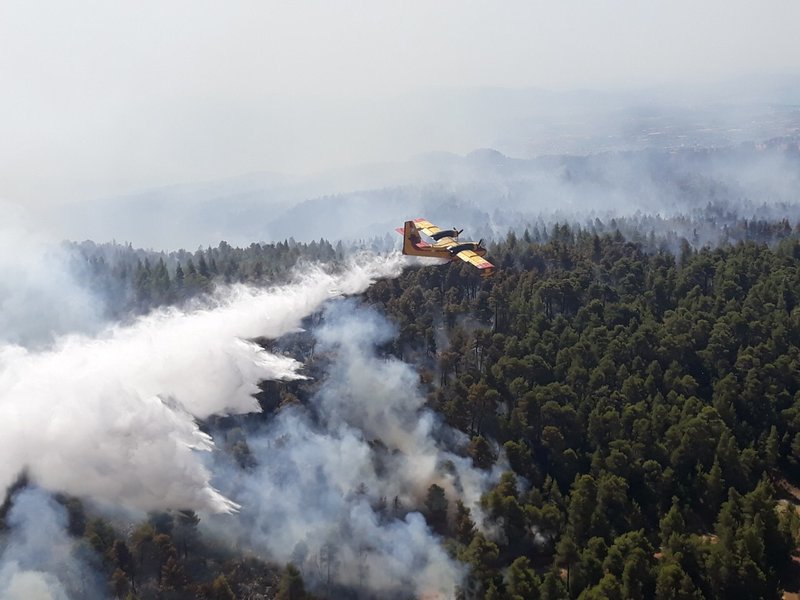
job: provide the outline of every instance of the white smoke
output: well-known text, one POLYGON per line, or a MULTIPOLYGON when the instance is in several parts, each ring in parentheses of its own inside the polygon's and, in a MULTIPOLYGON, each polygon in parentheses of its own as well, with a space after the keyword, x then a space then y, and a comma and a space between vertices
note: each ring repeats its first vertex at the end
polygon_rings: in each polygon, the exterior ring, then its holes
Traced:
POLYGON ((96 332, 102 322, 103 304, 81 285, 71 267, 69 255, 60 244, 55 243, 33 227, 29 227, 25 216, 11 205, 0 201, 0 322, 0 343, 10 343, 31 346, 43 346, 53 341, 54 337, 71 332, 96 332))
POLYGON ((96 337, 76 335, 59 339, 50 349, 36 351, 8 345, 0 347, 0 453, 5 457, 0 468, 0 489, 6 489, 23 470, 42 488, 139 510, 178 508, 225 512, 237 507, 209 484, 210 475, 196 450, 210 450, 213 440, 199 430, 195 421, 216 414, 240 414, 260 410, 253 396, 259 380, 300 378, 299 363, 289 358, 268 353, 247 340, 259 337, 275 338, 298 327, 302 318, 318 310, 328 298, 361 292, 378 278, 398 276, 404 265, 402 255, 383 257, 359 257, 342 273, 332 273, 313 267, 292 284, 264 291, 238 287, 217 298, 214 307, 191 311, 163 310, 140 319, 129 326, 113 328, 96 337))
POLYGON ((65 530, 67 518, 65 509, 40 490, 29 487, 15 495, 7 519, 10 530, 5 540, 0 557, 0 598, 7 600, 67 600, 78 597, 88 599, 101 598, 103 586, 94 574, 96 567, 85 560, 93 555, 88 551, 82 556, 80 550, 68 536, 65 530))
POLYGON ((246 473, 231 465, 216 464, 214 481, 243 507, 235 519, 218 516, 208 526, 219 536, 234 536, 236 544, 281 562, 294 562, 309 580, 326 587, 330 582, 388 597, 406 597, 411 592, 451 598, 465 568, 448 556, 420 513, 430 484, 443 486, 453 509, 458 498, 478 512, 478 500, 497 473, 486 474, 446 447, 441 438, 454 438, 463 445, 467 440, 441 423, 434 413, 425 408, 414 368, 396 359, 377 357, 376 348, 394 335, 392 328, 380 315, 353 302, 338 302, 328 306, 323 325, 317 333, 315 354, 334 357, 309 410, 295 407, 283 410, 262 431, 247 440, 257 466, 246 473))

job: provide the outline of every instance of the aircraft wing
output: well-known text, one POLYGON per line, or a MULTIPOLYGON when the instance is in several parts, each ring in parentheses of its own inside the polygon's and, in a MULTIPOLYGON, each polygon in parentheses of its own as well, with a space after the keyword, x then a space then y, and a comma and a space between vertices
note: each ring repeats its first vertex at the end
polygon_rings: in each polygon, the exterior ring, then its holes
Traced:
POLYGON ((483 270, 483 275, 491 275, 494 271, 494 265, 473 251, 471 250, 464 250, 456 254, 460 259, 471 264, 477 268, 483 270))
POLYGON ((419 231, 426 235, 430 237, 439 232, 442 231, 439 227, 422 218, 418 218, 414 220, 415 225, 419 231))

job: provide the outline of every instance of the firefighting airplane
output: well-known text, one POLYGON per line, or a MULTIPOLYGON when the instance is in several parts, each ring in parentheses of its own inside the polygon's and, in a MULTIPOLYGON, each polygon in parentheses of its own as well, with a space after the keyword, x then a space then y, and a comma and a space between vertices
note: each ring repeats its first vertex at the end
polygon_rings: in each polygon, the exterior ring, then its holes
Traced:
POLYGON ((443 230, 424 219, 419 218, 412 221, 406 221, 404 227, 395 230, 404 236, 402 253, 408 255, 441 258, 452 260, 457 257, 479 269, 483 278, 494 274, 495 266, 483 258, 487 251, 483 244, 483 240, 477 242, 458 242, 458 236, 463 230, 454 229, 443 230), (420 232, 432 239, 434 243, 429 243, 422 240, 420 232))

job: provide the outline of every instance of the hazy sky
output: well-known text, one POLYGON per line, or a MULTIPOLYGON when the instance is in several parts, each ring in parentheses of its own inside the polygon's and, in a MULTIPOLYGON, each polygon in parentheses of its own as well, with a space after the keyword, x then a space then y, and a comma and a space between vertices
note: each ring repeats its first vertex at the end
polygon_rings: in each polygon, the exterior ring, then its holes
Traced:
POLYGON ((421 90, 481 86, 616 90, 676 82, 693 83, 753 74, 800 72, 800 3, 794 1, 680 0, 504 1, 235 1, 176 0, 112 1, 0 0, 0 200, 43 204, 124 191, 172 182, 209 179, 253 171, 305 172, 363 161, 403 158, 410 152, 439 149, 460 151, 482 139, 444 130, 427 134, 442 107, 420 119, 427 107, 408 100, 421 90))

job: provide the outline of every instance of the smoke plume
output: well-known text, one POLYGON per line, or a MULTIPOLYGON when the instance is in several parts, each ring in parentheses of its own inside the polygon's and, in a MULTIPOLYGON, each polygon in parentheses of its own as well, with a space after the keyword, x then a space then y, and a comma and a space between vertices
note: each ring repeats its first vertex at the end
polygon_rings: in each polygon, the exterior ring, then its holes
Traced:
POLYGON ((235 536, 235 543, 281 562, 294 562, 308 579, 322 586, 343 585, 351 589, 368 590, 382 598, 416 594, 450 598, 463 574, 463 567, 448 556, 420 513, 430 484, 442 486, 452 506, 457 498, 477 511, 477 501, 493 475, 475 469, 470 460, 454 454, 449 448, 467 441, 441 423, 434 413, 425 408, 414 368, 396 359, 379 357, 375 350, 395 334, 382 316, 351 301, 329 304, 324 316, 324 324, 316 333, 315 354, 331 358, 328 370, 308 408, 286 408, 259 433, 247 440, 257 466, 245 475, 237 467, 217 463, 214 481, 243 507, 235 519, 219 516, 210 525, 217 535, 235 536))
POLYGON ((6 520, 10 529, 0 556, 0 597, 9 600, 66 600, 70 598, 99 599, 104 597, 102 581, 96 577, 96 565, 92 564, 93 553, 87 548, 75 545, 65 532, 67 519, 66 510, 41 490, 34 488, 28 488, 16 494, 6 520))
POLYGON ((72 332, 96 332, 102 322, 103 304, 80 283, 70 264, 70 257, 63 247, 49 239, 34 227, 28 225, 28 218, 12 205, 0 202, 0 213, 3 219, 0 223, 0 344, 6 343, 40 347, 51 343, 57 336, 72 332))

